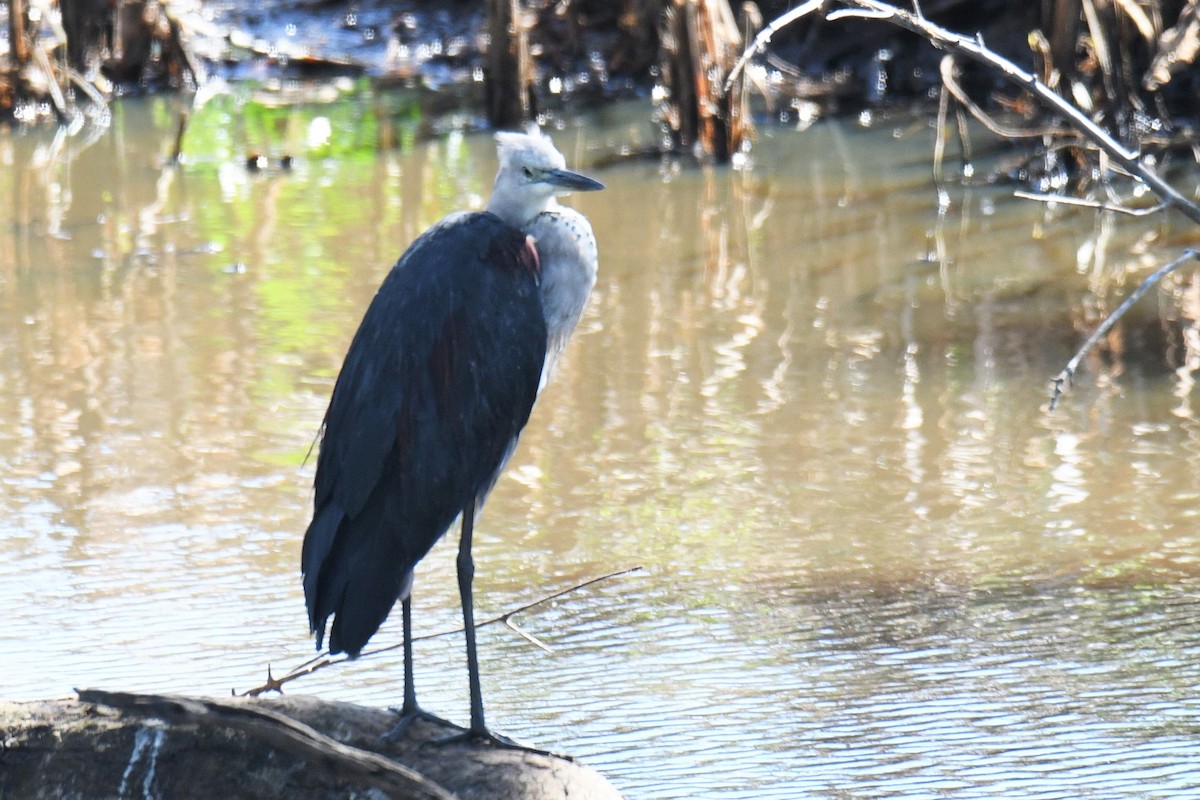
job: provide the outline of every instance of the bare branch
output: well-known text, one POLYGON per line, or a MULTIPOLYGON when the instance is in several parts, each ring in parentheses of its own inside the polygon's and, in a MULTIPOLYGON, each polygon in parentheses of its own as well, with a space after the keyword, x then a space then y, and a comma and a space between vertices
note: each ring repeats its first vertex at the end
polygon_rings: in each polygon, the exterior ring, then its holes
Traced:
POLYGON ((1152 206, 1142 207, 1131 207, 1116 203, 1110 203, 1087 199, 1054 194, 1043 194, 1019 190, 1014 192, 1013 197, 1052 204, 1089 208, 1097 210, 1114 212, 1136 217, 1152 215, 1161 211, 1168 206, 1165 201, 1152 206))
POLYGON ((722 92, 727 93, 736 81, 748 62, 765 48, 775 33, 805 16, 821 9, 827 4, 828 0, 809 0, 803 4, 775 19, 760 32, 736 63, 726 79, 722 92))
POLYGON ((519 625, 511 619, 505 619, 504 622, 507 627, 533 645, 548 653, 554 652, 551 648, 536 637, 519 627, 519 625))
POLYGON ((1189 249, 1179 258, 1161 267, 1144 281, 1115 311, 1110 314, 1069 361, 1064 369, 1053 379, 1049 409, 1053 411, 1064 391, 1064 387, 1070 387, 1074 375, 1082 359, 1095 345, 1100 339, 1104 337, 1133 304, 1164 277, 1193 259, 1200 259, 1200 252, 1189 249))
MULTIPOLYGON (((1183 195, 1142 161, 1140 154, 1128 149, 1092 120, 1087 115, 1032 74, 987 47, 980 34, 970 37, 955 33, 932 23, 921 14, 909 12, 876 0, 841 0, 843 7, 826 12, 827 19, 853 18, 882 20, 920 35, 936 47, 951 53, 965 56, 989 67, 1011 82, 1025 89, 1066 119, 1070 125, 1094 143, 1116 163, 1150 187, 1158 196, 1193 221, 1200 224, 1200 207, 1183 195)), ((825 9, 826 0, 810 0, 773 21, 758 35, 731 72, 726 84, 727 91, 750 58, 763 49, 778 30, 807 15, 825 9)))
POLYGON ((842 9, 840 16, 883 19, 920 35, 941 49, 963 55, 992 68, 1008 80, 1024 88, 1066 118, 1072 126, 1093 142, 1114 161, 1141 180, 1170 205, 1195 222, 1200 223, 1200 208, 1142 162, 1139 154, 1127 149, 1080 110, 1033 75, 987 47, 980 36, 968 37, 951 32, 920 17, 876 0, 843 0, 854 9, 842 9))
MULTIPOLYGON (((730 85, 747 61, 764 48, 776 31, 812 12, 823 10, 826 19, 880 19, 919 35, 948 54, 969 57, 1022 88, 1063 117, 1068 125, 1099 148, 1101 168, 1106 172, 1123 172, 1141 181, 1163 201, 1150 209, 1130 209, 1118 203, 1099 203, 1095 201, 1017 193, 1021 197, 1135 215, 1149 214, 1170 206, 1200 225, 1200 207, 1159 175, 1151 165, 1143 161, 1141 154, 1124 146, 1086 114, 1037 77, 987 47, 981 34, 965 37, 934 24, 924 16, 919 3, 914 2, 914 13, 877 0, 839 0, 839 7, 827 10, 827 3, 808 2, 772 22, 754 41, 730 74, 730 85)), ((1155 272, 1093 333, 1054 381, 1050 407, 1052 411, 1085 354, 1105 335, 1134 302, 1166 275, 1197 256, 1191 249, 1181 257, 1155 272)), ((969 99, 957 83, 952 59, 948 57, 941 62, 943 86, 977 119, 998 134, 1010 138, 1046 133, 1009 129, 1000 125, 969 99)), ((1093 3, 1083 3, 1104 75, 1112 75, 1107 44, 1102 41, 1093 3)), ((1128 15, 1144 36, 1154 27, 1136 5, 1118 0, 1119 7, 1128 15)), ((944 93, 938 115, 939 137, 935 145, 935 178, 940 176, 946 107, 944 93)), ((1198 5, 1192 0, 1189 9, 1198 5)))
POLYGON ((946 54, 939 64, 940 76, 945 87, 956 100, 978 121, 995 134, 1003 138, 1040 138, 1048 135, 1060 137, 1074 132, 1069 129, 1062 129, 1049 127, 1027 128, 1019 128, 1008 126, 993 118, 969 97, 958 81, 957 65, 952 54, 946 54))
POLYGON ((1138 3, 1131 0, 1116 0, 1115 4, 1133 23, 1147 43, 1152 44, 1157 37, 1155 26, 1138 3))

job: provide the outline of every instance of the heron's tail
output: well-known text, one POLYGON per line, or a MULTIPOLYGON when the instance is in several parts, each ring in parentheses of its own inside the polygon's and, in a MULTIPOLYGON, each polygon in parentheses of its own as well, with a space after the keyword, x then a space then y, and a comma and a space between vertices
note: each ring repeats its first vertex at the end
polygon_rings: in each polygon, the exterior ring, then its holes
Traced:
POLYGON ((355 658, 385 620, 396 601, 407 594, 411 586, 412 570, 403 568, 404 554, 396 536, 386 535, 386 528, 380 529, 377 520, 348 518, 334 503, 330 503, 315 516, 305 536, 302 558, 303 581, 311 631, 317 635, 317 648, 321 650, 329 616, 334 618, 329 633, 329 653, 344 652, 355 658))

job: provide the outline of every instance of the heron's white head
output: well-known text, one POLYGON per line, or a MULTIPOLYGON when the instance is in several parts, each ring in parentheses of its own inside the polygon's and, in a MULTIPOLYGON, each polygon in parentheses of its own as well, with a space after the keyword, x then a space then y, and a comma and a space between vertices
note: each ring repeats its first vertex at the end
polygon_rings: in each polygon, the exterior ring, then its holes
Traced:
POLYGON ((565 159, 549 138, 533 125, 525 132, 500 132, 495 135, 499 160, 499 166, 492 194, 486 209, 515 227, 523 227, 538 214, 554 206, 554 196, 574 191, 591 191, 605 188, 599 182, 565 169, 565 159))

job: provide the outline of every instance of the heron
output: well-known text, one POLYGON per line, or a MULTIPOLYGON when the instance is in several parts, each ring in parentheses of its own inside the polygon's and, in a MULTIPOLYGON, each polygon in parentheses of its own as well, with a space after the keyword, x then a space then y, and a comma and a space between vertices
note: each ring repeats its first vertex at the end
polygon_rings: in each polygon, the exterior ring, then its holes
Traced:
POLYGON ((356 658, 399 600, 403 615, 404 698, 397 728, 426 713, 417 705, 413 674, 411 597, 414 568, 457 519, 462 521, 456 568, 465 634, 470 704, 469 736, 500 744, 485 725, 474 628, 472 535, 476 516, 512 453, 539 394, 550 379, 596 281, 598 257, 595 237, 586 216, 557 202, 559 194, 604 189, 600 182, 566 169, 565 160, 547 135, 532 129, 495 134, 499 167, 485 212, 453 212, 414 240, 383 280, 350 344, 324 416, 315 476, 313 515, 304 538, 301 567, 310 628, 321 651, 328 624, 328 652, 356 658))

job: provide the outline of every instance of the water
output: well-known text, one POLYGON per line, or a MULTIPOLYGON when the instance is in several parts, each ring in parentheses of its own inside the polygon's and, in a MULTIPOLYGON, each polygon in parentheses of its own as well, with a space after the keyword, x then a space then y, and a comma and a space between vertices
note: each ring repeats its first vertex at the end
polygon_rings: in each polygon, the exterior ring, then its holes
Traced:
MULTIPOLYGON (((619 568, 644 567, 520 614, 515 621, 551 653, 497 624, 480 630, 484 689, 492 725, 513 735, 575 755, 605 772, 629 798, 1175 798, 1200 793, 1200 556, 1193 274, 1150 296, 1053 415, 1044 410, 1047 384, 1098 319, 1148 269, 1175 256, 1188 231, 1159 220, 1106 219, 1009 200, 1005 189, 949 189, 950 209, 941 216, 929 174, 930 133, 919 125, 764 130, 747 170, 683 169, 648 160, 594 165, 653 136, 642 109, 610 109, 556 136, 570 163, 606 181, 609 190, 573 200, 593 221, 602 251, 601 281, 576 337, 477 527, 479 616, 488 617, 619 568)), ((249 689, 311 655, 297 567, 314 463, 305 460, 347 344, 382 275, 411 238, 445 213, 485 199, 495 162, 486 135, 421 137, 433 122, 406 105, 353 94, 338 103, 277 107, 248 94, 216 98, 192 116, 181 169, 164 169, 179 110, 166 99, 121 104, 106 134, 55 139, 49 131, 0 133, 0 609, 0 697, 52 697, 83 687, 218 695, 249 689), (247 152, 297 156, 292 170, 246 171, 247 152)), ((382 706, 399 702, 401 671, 395 652, 297 680, 288 690, 382 706)), ((467 689, 458 636, 419 642, 418 687, 427 708, 464 721, 467 689)), ((452 536, 421 565, 415 598, 419 632, 451 630, 457 623, 452 536)), ((373 641, 399 641, 398 614, 373 641)))

